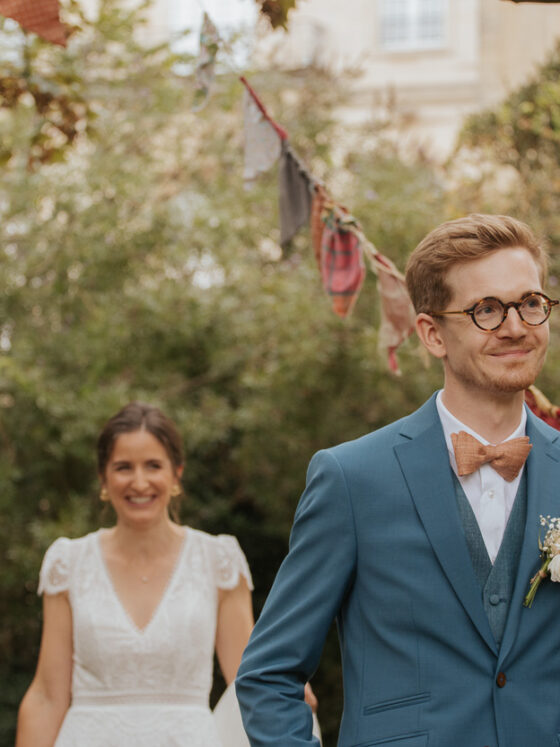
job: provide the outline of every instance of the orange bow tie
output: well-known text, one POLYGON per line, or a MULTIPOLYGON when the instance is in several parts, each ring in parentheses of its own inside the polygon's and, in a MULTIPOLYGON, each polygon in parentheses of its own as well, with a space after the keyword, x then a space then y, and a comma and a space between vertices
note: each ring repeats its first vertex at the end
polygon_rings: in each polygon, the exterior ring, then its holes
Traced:
POLYGON ((518 474, 523 466, 532 447, 527 436, 512 439, 497 445, 484 445, 465 431, 451 434, 459 476, 471 474, 484 464, 488 463, 508 482, 512 481, 518 474))

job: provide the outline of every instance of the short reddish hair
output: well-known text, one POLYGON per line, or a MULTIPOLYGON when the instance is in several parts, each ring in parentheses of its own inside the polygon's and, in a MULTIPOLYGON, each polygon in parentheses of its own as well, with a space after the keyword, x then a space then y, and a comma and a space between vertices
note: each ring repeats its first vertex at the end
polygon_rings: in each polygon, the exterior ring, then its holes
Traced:
POLYGON ((412 302, 417 313, 423 312, 427 313, 444 310, 451 300, 452 292, 446 281, 447 272, 453 265, 477 259, 499 249, 523 247, 533 256, 538 267, 541 281, 544 287, 548 272, 548 255, 531 230, 525 223, 508 216, 498 215, 472 214, 465 217, 443 223, 432 231, 422 240, 409 257, 406 268, 406 283, 412 302))

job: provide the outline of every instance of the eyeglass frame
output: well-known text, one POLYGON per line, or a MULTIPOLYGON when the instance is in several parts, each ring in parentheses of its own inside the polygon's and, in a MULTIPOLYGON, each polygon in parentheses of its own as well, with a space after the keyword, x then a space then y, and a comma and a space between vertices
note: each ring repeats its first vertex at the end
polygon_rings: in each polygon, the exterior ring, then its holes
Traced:
POLYGON ((461 314, 469 316, 476 327, 482 331, 487 333, 495 331, 501 327, 506 319, 510 308, 515 308, 522 323, 530 327, 534 327, 539 326, 548 320, 553 307, 559 304, 559 300, 551 299, 542 292, 531 291, 525 294, 520 301, 504 303, 499 298, 491 296, 482 298, 477 301, 470 307, 463 310, 453 311, 425 312, 432 316, 436 317, 440 316, 461 314), (474 311, 478 305, 485 301, 497 301, 503 308, 503 316, 499 324, 490 329, 486 329, 480 326, 476 321, 474 315, 474 311), (540 322, 533 324, 525 320, 518 309, 530 296, 540 296, 546 300, 548 304, 548 312, 544 319, 540 322))

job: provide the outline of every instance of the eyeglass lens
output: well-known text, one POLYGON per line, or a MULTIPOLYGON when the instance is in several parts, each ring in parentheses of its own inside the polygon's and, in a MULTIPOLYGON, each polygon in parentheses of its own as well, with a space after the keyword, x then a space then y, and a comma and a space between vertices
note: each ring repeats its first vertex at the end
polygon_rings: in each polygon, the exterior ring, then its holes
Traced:
MULTIPOLYGON (((505 318, 505 305, 498 299, 488 298, 490 299, 484 299, 477 304, 473 310, 473 319, 480 328, 487 330, 492 330, 499 326, 505 318)), ((548 317, 550 313, 551 307, 546 297, 539 294, 532 294, 523 299, 517 308, 519 314, 522 320, 530 325, 538 325, 543 323, 548 317)))

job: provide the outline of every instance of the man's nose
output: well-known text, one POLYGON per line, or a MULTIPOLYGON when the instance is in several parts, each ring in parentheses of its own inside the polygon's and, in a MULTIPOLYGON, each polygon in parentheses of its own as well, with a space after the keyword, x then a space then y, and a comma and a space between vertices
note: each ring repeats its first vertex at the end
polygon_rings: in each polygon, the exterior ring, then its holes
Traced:
POLYGON ((527 332, 527 327, 523 322, 519 313, 518 309, 512 306, 507 310, 505 320, 497 331, 497 332, 504 336, 524 336, 527 332))

